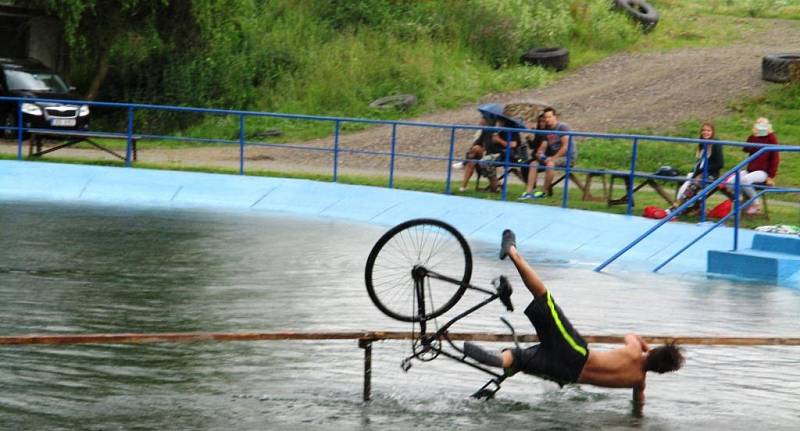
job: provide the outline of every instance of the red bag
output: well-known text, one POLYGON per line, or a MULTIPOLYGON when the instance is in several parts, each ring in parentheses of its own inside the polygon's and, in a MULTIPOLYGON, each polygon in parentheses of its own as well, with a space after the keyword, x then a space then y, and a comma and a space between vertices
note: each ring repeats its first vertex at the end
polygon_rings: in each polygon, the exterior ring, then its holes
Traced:
POLYGON ((732 208, 732 201, 729 199, 727 199, 710 210, 707 215, 710 218, 714 218, 719 219, 724 217, 730 213, 732 208))
POLYGON ((647 218, 659 219, 663 219, 667 216, 667 212, 659 207, 653 206, 646 206, 643 212, 643 216, 647 218))

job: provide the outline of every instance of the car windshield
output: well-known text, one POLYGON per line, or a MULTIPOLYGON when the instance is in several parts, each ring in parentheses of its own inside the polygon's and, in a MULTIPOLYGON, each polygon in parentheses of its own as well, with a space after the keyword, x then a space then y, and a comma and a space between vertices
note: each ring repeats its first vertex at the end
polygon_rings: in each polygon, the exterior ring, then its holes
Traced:
POLYGON ((57 75, 51 72, 44 71, 40 72, 34 72, 15 70, 4 70, 7 84, 9 90, 24 90, 42 92, 65 93, 69 93, 69 88, 63 80, 57 75))

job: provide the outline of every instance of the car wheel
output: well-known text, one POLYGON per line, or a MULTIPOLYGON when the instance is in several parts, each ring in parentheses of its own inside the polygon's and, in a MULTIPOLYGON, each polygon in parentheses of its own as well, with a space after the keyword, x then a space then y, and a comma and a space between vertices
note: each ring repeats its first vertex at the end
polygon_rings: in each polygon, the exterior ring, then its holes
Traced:
POLYGON ((403 111, 407 110, 417 102, 417 97, 411 94, 401 94, 399 95, 387 96, 375 100, 369 104, 369 107, 377 109, 397 109, 403 111))
POLYGON ((800 53, 795 53, 791 54, 770 54, 763 57, 762 62, 762 79, 772 82, 784 83, 791 81, 800 81, 800 53))
POLYGON ((567 49, 558 47, 552 47, 550 48, 532 48, 522 55, 521 60, 524 64, 541 66, 542 67, 555 69, 556 71, 560 71, 566 69, 569 63, 569 53, 567 49))
POLYGON ((615 7, 626 12, 636 21, 641 25, 644 32, 649 32, 656 26, 659 20, 659 14, 656 9, 644 0, 615 0, 615 7))

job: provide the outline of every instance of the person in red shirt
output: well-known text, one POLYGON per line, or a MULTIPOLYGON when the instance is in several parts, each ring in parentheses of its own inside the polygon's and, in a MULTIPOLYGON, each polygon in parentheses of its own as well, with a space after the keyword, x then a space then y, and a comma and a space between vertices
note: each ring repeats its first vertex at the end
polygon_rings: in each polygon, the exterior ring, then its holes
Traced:
MULTIPOLYGON (((770 186, 774 185, 774 179, 777 174, 780 161, 780 156, 778 151, 765 152, 765 153, 753 160, 747 165, 746 170, 740 171, 738 174, 743 193, 750 199, 756 192, 752 185, 755 184, 762 184, 770 186)), ((756 120, 751 134, 747 139, 748 143, 776 145, 778 144, 776 136, 773 132, 772 127, 768 119, 761 117, 756 120)), ((755 202, 746 209, 746 214, 756 214, 761 213, 761 203, 755 202)), ((752 146, 744 146, 743 151, 749 154, 753 154, 762 147, 752 146)), ((731 176, 726 183, 729 190, 733 190, 735 177, 731 176)))

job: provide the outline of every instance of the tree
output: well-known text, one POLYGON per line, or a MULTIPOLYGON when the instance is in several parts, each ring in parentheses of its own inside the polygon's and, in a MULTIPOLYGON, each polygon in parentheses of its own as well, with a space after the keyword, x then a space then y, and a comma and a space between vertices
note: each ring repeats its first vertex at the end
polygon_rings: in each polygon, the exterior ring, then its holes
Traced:
POLYGON ((60 19, 64 27, 64 39, 67 44, 72 61, 86 59, 92 67, 93 72, 85 94, 86 99, 91 100, 95 98, 109 71, 111 64, 111 54, 116 46, 126 40, 139 38, 144 39, 151 38, 152 34, 141 38, 143 32, 157 32, 157 21, 169 12, 170 0, 16 0, 17 4, 35 8, 40 8, 60 19))

